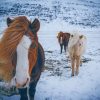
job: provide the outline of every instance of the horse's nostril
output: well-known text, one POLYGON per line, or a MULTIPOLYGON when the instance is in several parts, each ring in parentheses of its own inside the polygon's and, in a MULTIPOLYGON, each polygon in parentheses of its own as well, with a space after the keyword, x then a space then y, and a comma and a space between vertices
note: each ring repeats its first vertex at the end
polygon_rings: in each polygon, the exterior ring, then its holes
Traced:
POLYGON ((21 86, 24 87, 28 84, 26 83, 29 83, 29 78, 27 78, 26 82, 21 86))
POLYGON ((16 77, 15 79, 15 83, 17 83, 16 77))
POLYGON ((29 78, 26 79, 29 80, 29 78))
POLYGON ((15 78, 16 87, 19 88, 20 86, 21 85, 17 83, 17 79, 15 78))
POLYGON ((28 83, 29 79, 28 77, 26 83, 28 83))

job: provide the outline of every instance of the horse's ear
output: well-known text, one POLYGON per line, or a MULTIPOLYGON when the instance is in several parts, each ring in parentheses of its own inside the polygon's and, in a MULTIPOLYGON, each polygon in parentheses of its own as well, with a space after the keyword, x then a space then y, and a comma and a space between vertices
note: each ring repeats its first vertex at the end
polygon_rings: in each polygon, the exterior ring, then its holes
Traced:
POLYGON ((40 28, 40 23, 38 19, 36 19, 32 22, 31 26, 31 30, 32 28, 33 33, 37 33, 37 32, 40 28))
POLYGON ((9 28, 9 26, 12 22, 12 18, 11 20, 8 16, 7 21, 7 25, 9 28))
POLYGON ((83 35, 79 36, 80 39, 84 38, 83 37, 83 35))

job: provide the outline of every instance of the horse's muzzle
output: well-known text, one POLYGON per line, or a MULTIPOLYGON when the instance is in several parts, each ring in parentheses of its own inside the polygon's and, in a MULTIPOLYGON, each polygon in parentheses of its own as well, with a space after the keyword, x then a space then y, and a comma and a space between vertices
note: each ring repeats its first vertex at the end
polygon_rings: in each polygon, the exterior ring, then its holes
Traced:
POLYGON ((16 87, 19 88, 23 88, 27 87, 27 83, 28 85, 30 80, 28 77, 25 83, 24 84, 20 84, 18 83, 16 77, 15 79, 16 87))

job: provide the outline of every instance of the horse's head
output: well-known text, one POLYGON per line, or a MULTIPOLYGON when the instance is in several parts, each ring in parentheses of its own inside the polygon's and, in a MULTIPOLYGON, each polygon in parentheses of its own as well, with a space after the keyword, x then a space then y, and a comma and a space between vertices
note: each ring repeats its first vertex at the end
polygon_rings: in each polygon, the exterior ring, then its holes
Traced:
MULTIPOLYGON (((38 31, 40 27, 40 23, 38 19, 35 19, 31 24, 29 20, 29 27, 34 35, 36 32, 37 34, 37 30, 38 31)), ((7 20, 7 26, 9 27, 11 24, 12 23, 18 18, 12 19, 8 17, 7 20)), ((25 16, 21 16, 23 17, 27 18, 25 16)), ((20 17, 20 18, 21 18, 22 17, 20 17)))
POLYGON ((68 46, 72 46, 76 44, 79 46, 82 46, 84 41, 86 38, 84 35, 77 33, 73 33, 75 34, 71 34, 69 39, 69 43, 70 45, 68 46))
MULTIPOLYGON (((13 19, 7 18, 7 23, 8 27, 12 26, 14 22, 15 24, 16 20, 20 19, 20 20, 21 24, 21 25, 17 24, 20 25, 16 27, 20 30, 22 31, 20 32, 23 32, 23 35, 18 44, 16 49, 17 55, 16 67, 15 76, 12 80, 17 87, 20 88, 24 87, 28 85, 30 81, 30 73, 32 70, 33 69, 28 67, 33 67, 32 64, 29 64, 34 62, 36 61, 31 61, 31 58, 33 58, 29 56, 32 56, 30 55, 36 52, 37 48, 36 50, 37 45, 36 42, 38 41, 37 38, 37 33, 40 27, 40 23, 38 19, 36 19, 31 23, 25 16, 25 19, 21 20, 21 19, 24 16, 19 17, 21 18, 17 17, 19 18, 17 18, 13 19), (32 45, 32 49, 33 51, 31 51, 31 47, 32 45), (25 20, 27 22, 25 23, 24 22, 25 20), (27 24, 27 26, 25 25, 26 24, 27 24), (24 26, 22 27, 20 26, 24 26), (23 28, 23 30, 21 29, 23 28), (33 52, 34 50, 35 52, 33 52)), ((19 34, 21 33, 16 33, 19 34)))
POLYGON ((63 44, 64 34, 62 31, 60 31, 57 36, 58 40, 59 43, 62 44, 63 44))

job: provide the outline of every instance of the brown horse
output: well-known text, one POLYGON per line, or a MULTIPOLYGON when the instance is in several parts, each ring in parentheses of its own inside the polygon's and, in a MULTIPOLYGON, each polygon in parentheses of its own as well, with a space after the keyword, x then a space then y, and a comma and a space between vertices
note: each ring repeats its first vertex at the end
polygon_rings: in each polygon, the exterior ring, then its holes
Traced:
POLYGON ((62 54, 63 47, 64 45, 64 49, 66 53, 66 47, 67 49, 69 39, 70 37, 70 33, 67 33, 59 32, 57 37, 58 39, 59 45, 60 43, 61 52, 62 54))
POLYGON ((16 18, 12 20, 9 18, 7 19, 7 23, 8 27, 4 33, 3 36, 0 41, 0 80, 2 80, 8 82, 14 83, 14 84, 18 89, 19 87, 19 94, 21 95, 21 99, 19 100, 28 100, 27 91, 27 85, 29 85, 29 95, 31 100, 35 99, 34 98, 35 91, 36 85, 39 79, 42 69, 44 65, 44 51, 41 45, 38 41, 37 32, 38 31, 40 27, 40 23, 38 19, 35 19, 32 23, 24 16, 19 16, 21 17, 16 17, 16 18))

